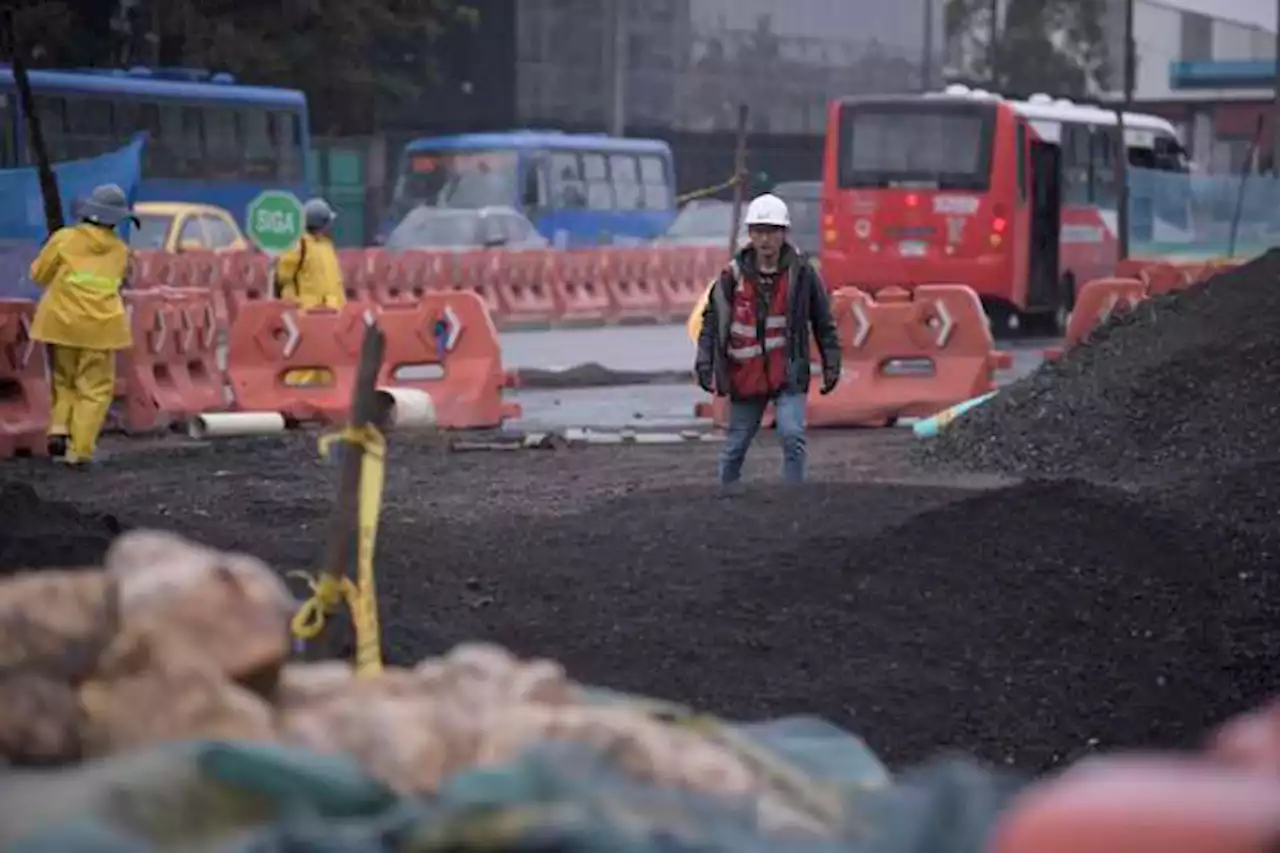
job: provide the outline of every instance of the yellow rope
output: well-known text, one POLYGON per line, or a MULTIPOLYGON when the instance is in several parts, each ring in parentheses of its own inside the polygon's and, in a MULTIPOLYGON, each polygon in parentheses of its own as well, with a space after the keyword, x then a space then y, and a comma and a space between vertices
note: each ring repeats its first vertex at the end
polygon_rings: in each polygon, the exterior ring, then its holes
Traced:
POLYGON ((336 440, 364 449, 359 486, 358 517, 357 576, 355 583, 348 577, 323 572, 316 576, 303 573, 290 573, 304 578, 313 595, 300 607, 290 624, 294 638, 303 641, 313 640, 323 632, 327 617, 336 613, 344 603, 351 615, 356 641, 355 671, 361 675, 379 674, 383 669, 376 597, 374 558, 385 474, 386 446, 385 438, 374 426, 348 427, 338 433, 322 436, 319 443, 320 453, 325 456, 336 440))

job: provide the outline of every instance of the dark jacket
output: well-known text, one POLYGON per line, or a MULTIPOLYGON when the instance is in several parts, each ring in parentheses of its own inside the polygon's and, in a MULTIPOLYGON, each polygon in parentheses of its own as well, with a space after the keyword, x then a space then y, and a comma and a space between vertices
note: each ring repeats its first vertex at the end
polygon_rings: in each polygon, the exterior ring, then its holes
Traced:
MULTIPOLYGON (((841 358, 840 344, 827 293, 819 275, 807 258, 789 244, 784 244, 779 260, 779 268, 787 271, 788 288, 787 363, 786 385, 779 392, 807 393, 811 375, 810 329, 817 342, 824 371, 839 373, 841 358)), ((714 285, 703 314, 695 368, 700 384, 712 386, 718 396, 728 396, 730 388, 728 346, 733 302, 738 282, 730 264, 721 273, 714 285)), ((755 249, 747 246, 737 254, 736 261, 741 275, 757 280, 755 249)))

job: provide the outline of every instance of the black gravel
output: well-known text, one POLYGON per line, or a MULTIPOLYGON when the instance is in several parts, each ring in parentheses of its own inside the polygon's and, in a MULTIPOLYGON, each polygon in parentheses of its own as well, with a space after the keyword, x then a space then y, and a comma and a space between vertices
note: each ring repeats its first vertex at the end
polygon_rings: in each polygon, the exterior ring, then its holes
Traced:
POLYGON ((105 513, 86 512, 74 504, 43 500, 33 487, 24 482, 0 483, 0 576, 28 568, 75 568, 97 565, 113 538, 121 529, 115 516, 105 513))
POLYGON ((1094 479, 1140 483, 1226 471, 1280 453, 1277 426, 1280 421, 1280 250, 1182 293, 1154 299, 1098 329, 1088 340, 959 420, 921 454, 925 462, 1036 476, 1084 475, 1094 479))

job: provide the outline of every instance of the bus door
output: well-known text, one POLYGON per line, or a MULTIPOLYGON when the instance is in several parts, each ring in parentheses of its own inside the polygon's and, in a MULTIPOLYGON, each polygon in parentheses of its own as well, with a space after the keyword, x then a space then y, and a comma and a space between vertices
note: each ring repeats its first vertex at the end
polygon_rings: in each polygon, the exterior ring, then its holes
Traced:
POLYGON ((1028 296, 1028 307, 1045 308, 1057 306, 1059 300, 1059 246, 1061 227, 1061 150, 1057 144, 1031 140, 1029 155, 1031 190, 1028 296))

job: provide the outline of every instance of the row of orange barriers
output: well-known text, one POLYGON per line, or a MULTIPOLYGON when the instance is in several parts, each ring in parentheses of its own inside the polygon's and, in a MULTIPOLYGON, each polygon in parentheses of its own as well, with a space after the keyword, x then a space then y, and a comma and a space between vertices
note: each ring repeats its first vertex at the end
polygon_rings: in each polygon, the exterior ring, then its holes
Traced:
POLYGON ((1099 326, 1117 314, 1131 310, 1146 299, 1181 291, 1207 280, 1220 273, 1238 266, 1236 261, 1174 263, 1133 260, 1120 262, 1115 276, 1089 281, 1078 292, 1062 345, 1044 350, 1047 358, 1058 358, 1064 350, 1085 340, 1099 326))
MULTIPOLYGON (((380 249, 341 249, 339 253, 349 300, 394 305, 415 302, 428 293, 468 291, 482 297, 496 325, 504 327, 683 321, 723 262, 723 251, 698 248, 647 249, 624 248, 565 251, 390 252, 380 249)), ((272 280, 271 260, 261 253, 137 252, 134 257, 131 284, 136 290, 169 287, 206 289, 213 294, 218 318, 231 323, 241 305, 269 297, 272 280)))
MULTIPOLYGON (((386 336, 386 352, 378 386, 423 390, 432 396, 439 426, 452 429, 490 428, 519 415, 519 406, 503 402, 502 391, 508 382, 495 329, 479 296, 468 292, 429 293, 412 304, 351 303, 342 310, 303 311, 277 300, 259 300, 242 306, 226 331, 225 365, 219 360, 219 324, 213 294, 200 288, 165 288, 127 293, 125 298, 134 336, 134 347, 120 354, 114 425, 130 433, 156 431, 205 413, 225 411, 278 412, 291 422, 343 423, 347 420, 366 322, 371 318, 386 336), (296 385, 288 377, 320 371, 328 376, 324 384, 296 385)), ((44 454, 50 406, 45 350, 29 337, 34 304, 27 301, 0 301, 0 457, 44 454)))
MULTIPOLYGON (((931 416, 941 410, 995 389, 995 371, 1010 366, 1010 354, 998 351, 977 293, 964 285, 930 285, 908 290, 887 287, 873 296, 856 289, 839 289, 831 299, 842 348, 842 378, 834 392, 821 396, 816 376, 807 400, 807 421, 811 427, 887 427, 901 418, 931 416)), ((718 397, 697 406, 697 413, 723 427, 727 425, 728 405, 724 398, 718 397)), ((766 425, 772 425, 773 414, 766 414, 766 425)))

